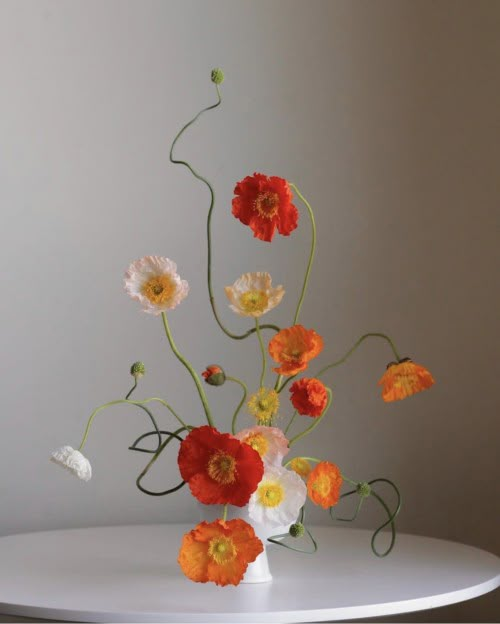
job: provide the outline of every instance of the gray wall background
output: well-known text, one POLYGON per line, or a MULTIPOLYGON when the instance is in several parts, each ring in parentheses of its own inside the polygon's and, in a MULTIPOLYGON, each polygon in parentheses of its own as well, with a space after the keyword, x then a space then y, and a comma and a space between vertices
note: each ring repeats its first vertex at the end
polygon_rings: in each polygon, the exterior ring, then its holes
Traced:
MULTIPOLYGON (((77 446, 92 407, 125 394, 132 382, 127 370, 132 361, 143 358, 149 370, 137 396, 165 396, 190 423, 203 422, 200 406, 189 377, 170 354, 159 320, 144 314, 122 291, 122 275, 129 262, 147 253, 173 257, 192 288, 188 299, 170 317, 177 344, 198 370, 214 360, 255 386, 259 376, 258 342, 232 342, 219 331, 209 311, 205 281, 205 220, 208 192, 182 168, 168 164, 168 147, 176 131, 197 111, 215 100, 209 77, 212 66, 224 67, 223 107, 207 115, 181 142, 177 151, 215 183, 218 199, 214 221, 214 279, 221 315, 234 331, 248 326, 226 307, 223 287, 247 270, 269 270, 288 292, 271 320, 289 326, 308 254, 309 228, 303 209, 301 227, 288 239, 278 237, 270 246, 255 240, 229 213, 234 182, 256 170, 294 180, 316 210, 320 245, 301 321, 324 335, 326 346, 318 364, 337 359, 365 331, 388 331, 403 353, 430 367, 438 383, 432 390, 396 404, 383 404, 376 383, 392 355, 382 342, 370 341, 328 379, 336 393, 330 417, 300 448, 327 456, 355 478, 389 475, 401 486, 405 500, 399 530, 466 542, 498 553, 498 260, 500 127, 499 36, 500 4, 494 1, 225 1, 4 1, 0 2, 0 209, 2 213, 2 434, 0 438, 0 533, 105 524, 193 521, 195 510, 187 489, 165 500, 142 495, 133 484, 146 460, 126 447, 149 426, 140 411, 116 407, 98 416, 85 451, 95 470, 91 483, 81 484, 46 461, 51 450, 62 444, 77 446)), ((499 597, 489 596, 469 603, 407 618, 438 621, 495 621, 499 597)), ((221 423, 227 423, 240 394, 237 386, 207 391, 221 423)), ((175 455, 164 456, 150 482, 153 487, 177 481, 175 455)), ((369 508, 358 525, 372 527, 379 517, 369 508)), ((163 426, 170 424, 167 414, 157 411, 163 426)), ((327 522, 318 511, 312 519, 327 522)))

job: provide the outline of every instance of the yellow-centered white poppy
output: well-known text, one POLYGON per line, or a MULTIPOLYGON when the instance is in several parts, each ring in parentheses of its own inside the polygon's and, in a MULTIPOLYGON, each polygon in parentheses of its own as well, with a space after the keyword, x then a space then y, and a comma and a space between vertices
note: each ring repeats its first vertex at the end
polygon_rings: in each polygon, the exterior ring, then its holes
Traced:
POLYGON ((249 517, 255 522, 271 528, 281 526, 286 526, 296 521, 301 508, 305 503, 307 495, 307 488, 301 478, 294 472, 279 466, 266 466, 263 478, 250 498, 248 505, 249 517))
POLYGON ((230 302, 230 308, 239 315, 258 318, 278 305, 281 301, 285 292, 283 286, 272 287, 272 279, 269 273, 265 272, 255 272, 253 273, 245 273, 230 286, 225 286, 225 292, 230 302))
POLYGON ((167 310, 175 308, 187 295, 189 291, 189 286, 187 281, 181 279, 177 272, 177 264, 168 258, 159 256, 146 256, 132 263, 125 274, 124 286, 127 293, 135 300, 141 303, 144 311, 151 314, 158 315, 167 310))
POLYGON ((281 429, 276 427, 262 426, 257 425, 253 427, 245 429, 237 433, 235 437, 241 441, 249 445, 257 451, 265 464, 281 466, 283 457, 289 452, 288 441, 281 429))

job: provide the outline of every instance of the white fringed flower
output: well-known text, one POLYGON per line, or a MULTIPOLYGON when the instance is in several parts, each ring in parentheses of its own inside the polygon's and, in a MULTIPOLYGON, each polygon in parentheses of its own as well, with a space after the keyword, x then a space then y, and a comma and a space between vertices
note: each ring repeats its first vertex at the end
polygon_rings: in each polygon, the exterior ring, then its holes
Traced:
POLYGON ((282 301, 285 291, 282 285, 272 288, 272 279, 269 273, 265 272, 257 272, 253 273, 246 273, 236 280, 232 286, 225 286, 225 292, 230 302, 230 308, 239 315, 257 318, 277 306, 282 301))
POLYGON ((124 284, 126 292, 135 300, 141 303, 145 312, 156 315, 167 310, 175 308, 187 295, 189 291, 189 286, 187 281, 181 279, 177 272, 176 263, 166 257, 156 256, 146 256, 132 263, 126 272, 124 284))
POLYGON ((52 453, 50 460, 55 463, 65 468, 80 479, 84 481, 89 481, 92 475, 91 465, 88 459, 79 451, 74 449, 70 446, 63 446, 52 453))
POLYGON ((276 427, 261 426, 256 426, 245 429, 236 434, 235 437, 241 441, 253 447, 259 454, 264 463, 268 465, 272 465, 281 466, 283 457, 289 452, 288 441, 281 429, 276 427))
POLYGON ((249 501, 248 508, 250 518, 257 523, 271 527, 286 526, 293 522, 297 519, 300 510, 306 501, 307 489, 301 478, 294 472, 278 466, 267 466, 262 479, 249 501))

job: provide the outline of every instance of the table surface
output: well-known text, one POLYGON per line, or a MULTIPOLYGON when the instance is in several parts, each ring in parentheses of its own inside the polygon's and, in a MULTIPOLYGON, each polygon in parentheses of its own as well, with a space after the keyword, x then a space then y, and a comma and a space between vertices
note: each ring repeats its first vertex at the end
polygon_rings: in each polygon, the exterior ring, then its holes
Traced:
POLYGON ((274 579, 271 583, 220 588, 213 585, 192 583, 183 576, 176 562, 181 536, 192 527, 181 525, 143 525, 50 531, 0 537, 0 613, 25 617, 94 622, 319 622, 372 617, 428 609, 466 600, 491 591, 500 585, 500 560, 490 553, 458 543, 404 534, 399 535, 394 551, 384 560, 370 554, 370 531, 333 527, 318 527, 313 531, 321 549, 314 555, 299 554, 277 546, 269 548, 269 560, 274 579))

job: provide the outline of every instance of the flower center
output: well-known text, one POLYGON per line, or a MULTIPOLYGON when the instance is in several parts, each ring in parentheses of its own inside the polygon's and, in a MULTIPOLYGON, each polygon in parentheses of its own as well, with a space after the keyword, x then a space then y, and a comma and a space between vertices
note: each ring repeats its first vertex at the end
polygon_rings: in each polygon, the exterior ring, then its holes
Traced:
POLYGON ((320 475, 315 481, 312 486, 313 490, 317 492, 321 497, 327 497, 330 492, 331 488, 331 481, 329 477, 325 475, 320 475))
POLYGON ((267 452, 269 447, 269 443, 263 434, 259 433, 254 433, 256 434, 251 434, 242 440, 245 443, 249 445, 258 452, 261 457, 265 456, 267 452))
POLYGON ((258 312, 263 313, 266 309, 268 305, 269 300, 267 295, 264 291, 260 290, 250 290, 250 291, 243 293, 240 298, 240 304, 243 309, 247 312, 258 312))
POLYGON ((236 549, 233 541, 229 538, 222 536, 213 538, 209 543, 208 554, 219 566, 232 560, 236 557, 236 549))
POLYGON ((278 483, 267 482, 259 486, 258 491, 258 496, 260 504, 266 507, 275 507, 281 504, 284 498, 284 491, 282 486, 278 483))
POLYGON ((148 298, 153 304, 162 304, 168 302, 175 293, 176 289, 176 285, 169 275, 163 274, 165 275, 155 275, 142 285, 142 294, 148 298))
POLYGON ((278 411, 280 404, 279 397, 276 391, 271 389, 261 388, 258 392, 253 395, 248 403, 249 412, 254 415, 259 423, 265 425, 269 425, 278 411))
POLYGON ((254 208, 262 218, 271 219, 277 214, 279 205, 279 198, 278 193, 267 191, 258 194, 254 202, 254 208))
POLYGON ((207 470, 209 476, 215 481, 224 485, 232 483, 236 480, 236 462, 234 457, 226 453, 217 450, 210 458, 208 463, 207 470))

